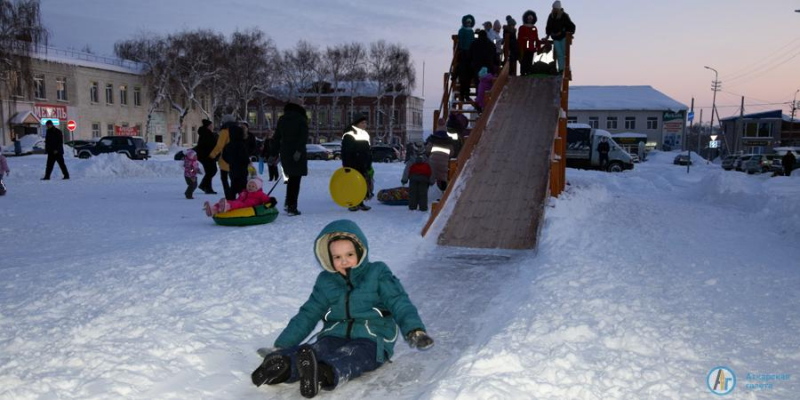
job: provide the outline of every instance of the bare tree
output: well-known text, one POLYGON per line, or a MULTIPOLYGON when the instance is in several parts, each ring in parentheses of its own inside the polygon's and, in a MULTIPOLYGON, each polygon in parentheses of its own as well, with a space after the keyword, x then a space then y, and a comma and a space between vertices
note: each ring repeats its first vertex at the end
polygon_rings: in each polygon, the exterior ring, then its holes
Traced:
POLYGON ((315 69, 316 65, 319 61, 319 54, 316 48, 308 42, 302 40, 297 43, 294 49, 284 50, 280 68, 281 76, 283 81, 288 88, 288 95, 302 95, 309 92, 314 78, 315 69))
POLYGON ((121 58, 138 62, 142 64, 144 68, 143 74, 150 100, 147 113, 147 119, 145 129, 145 137, 148 142, 153 138, 152 119, 153 114, 160 106, 162 102, 166 99, 172 63, 168 54, 168 43, 166 38, 151 34, 142 33, 136 38, 117 42, 114 46, 114 53, 121 58))
POLYGON ((393 136, 395 120, 394 116, 396 101, 399 96, 408 96, 416 85, 415 68, 409 50, 400 44, 394 44, 389 46, 388 52, 389 68, 387 72, 388 90, 388 94, 391 98, 391 104, 389 114, 388 132, 390 138, 393 136))
POLYGON ((242 120, 247 118, 247 105, 255 98, 258 93, 265 91, 264 84, 270 81, 264 78, 266 73, 269 77, 272 73, 267 66, 275 59, 277 49, 271 39, 258 29, 254 29, 241 32, 237 31, 232 34, 227 53, 226 67, 223 75, 227 84, 230 88, 230 93, 234 101, 236 111, 242 120))
MULTIPOLYGON (((376 102, 376 111, 375 115, 376 121, 376 127, 381 127, 378 121, 381 121, 379 114, 383 113, 385 116, 385 112, 381 110, 382 100, 388 91, 389 77, 392 68, 389 58, 389 45, 383 40, 371 43, 368 59, 368 77, 377 85, 376 102)), ((385 140, 386 132, 381 133, 380 129, 376 128, 376 134, 382 141, 385 140)))
MULTIPOLYGON (((342 82, 346 71, 345 64, 347 63, 346 56, 348 44, 341 44, 331 47, 327 47, 323 60, 323 64, 326 65, 326 69, 331 80, 332 100, 331 108, 332 112, 338 112, 338 101, 340 96, 339 87, 342 82)), ((329 128, 333 128, 333 118, 329 118, 329 128)), ((347 113, 348 117, 353 113, 347 113)))
MULTIPOLYGON (((29 88, 32 84, 31 54, 35 52, 40 44, 47 44, 48 33, 42 24, 39 0, 0 0, 0 80, 5 87, 7 93, 20 93, 25 82, 29 88)), ((5 121, 2 98, 0 98, 0 120, 5 121)), ((5 145, 5 123, 2 123, 2 140, 5 145)))
POLYGON ((342 58, 344 59, 342 77, 347 83, 350 95, 350 106, 347 115, 353 115, 355 99, 357 97, 364 82, 367 78, 367 51, 364 45, 353 41, 352 43, 344 45, 342 58))
POLYGON ((183 123, 202 85, 221 73, 221 69, 207 53, 207 49, 214 48, 221 48, 225 40, 222 35, 209 30, 197 30, 195 31, 185 31, 172 35, 168 38, 169 46, 167 53, 172 61, 173 66, 170 70, 167 97, 171 106, 178 114, 178 127, 174 143, 182 143, 183 123))

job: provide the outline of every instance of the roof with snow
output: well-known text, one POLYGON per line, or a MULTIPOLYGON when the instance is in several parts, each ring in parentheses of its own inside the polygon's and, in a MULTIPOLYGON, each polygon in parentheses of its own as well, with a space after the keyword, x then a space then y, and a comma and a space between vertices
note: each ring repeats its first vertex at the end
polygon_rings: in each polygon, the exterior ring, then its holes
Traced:
POLYGON ((131 74, 142 74, 144 70, 143 64, 114 57, 99 56, 94 54, 45 46, 40 46, 37 50, 32 53, 32 57, 40 60, 78 66, 131 74))
POLYGON ((624 132, 622 133, 618 133, 612 134, 613 137, 618 138, 647 138, 648 136, 647 134, 630 132, 624 132))
POLYGON ((573 111, 594 110, 601 111, 621 110, 662 111, 671 111, 688 110, 687 106, 667 96, 661 92, 649 86, 570 86, 569 93, 569 109, 573 111))
MULTIPOLYGON (((783 114, 782 110, 770 110, 772 111, 761 112, 757 113, 745 114, 741 117, 744 119, 781 119, 786 122, 792 122, 791 116, 783 114)), ((734 121, 739 119, 739 116, 734 116, 730 117, 724 118, 720 121, 734 121)), ((796 118, 795 117, 794 122, 800 122, 800 119, 796 118)))

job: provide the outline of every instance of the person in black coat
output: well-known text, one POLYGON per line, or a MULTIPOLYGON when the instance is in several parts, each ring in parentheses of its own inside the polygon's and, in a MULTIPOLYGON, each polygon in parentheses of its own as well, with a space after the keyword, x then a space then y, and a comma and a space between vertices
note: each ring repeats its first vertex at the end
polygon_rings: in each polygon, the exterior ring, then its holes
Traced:
POLYGON ((270 147, 270 158, 269 163, 273 164, 280 160, 284 172, 288 178, 285 204, 285 208, 289 216, 296 216, 301 214, 297 207, 299 195, 301 179, 308 174, 306 145, 308 141, 309 132, 308 127, 308 118, 303 103, 303 99, 299 97, 292 97, 287 100, 284 110, 284 115, 279 118, 270 147))
POLYGON ((66 180, 70 178, 63 156, 63 134, 61 130, 55 127, 50 119, 46 123, 47 130, 45 140, 45 150, 47 154, 46 172, 44 178, 41 180, 49 180, 55 163, 57 162, 61 170, 64 179, 66 180))
POLYGON ((599 155, 599 164, 601 169, 605 169, 607 166, 609 160, 608 156, 610 151, 610 145, 606 137, 602 137, 600 142, 597 146, 597 150, 599 155))
POLYGON ((787 150, 786 156, 785 154, 782 159, 782 163, 784 170, 784 176, 791 176, 791 173, 794 168, 794 165, 796 161, 796 158, 791 150, 787 150))
MULTIPOLYGON (((264 160, 269 159, 271 153, 272 143, 272 136, 264 140, 263 145, 261 156, 264 160)), ((273 162, 274 163, 267 163, 268 174, 269 176, 269 181, 279 180, 279 173, 277 163, 273 162)))
POLYGON ((250 164, 247 145, 245 139, 243 127, 237 126, 229 127, 230 135, 230 141, 225 147, 222 154, 224 161, 230 165, 230 177, 231 179, 230 192, 234 197, 246 188, 248 177, 248 167, 250 164))
POLYGON ((471 66, 474 74, 473 79, 477 81, 477 73, 485 66, 489 72, 496 74, 497 70, 496 59, 496 45, 489 40, 486 31, 479 31, 477 39, 471 44, 470 51, 471 66))
POLYGON ((558 72, 562 72, 565 68, 565 40, 568 33, 575 33, 576 26, 571 20, 569 15, 563 11, 560 1, 556 0, 553 4, 552 12, 549 14, 546 26, 546 35, 552 38, 555 52, 554 57, 557 62, 558 72))
POLYGON ((199 186, 197 186, 207 194, 216 194, 212 186, 212 178, 217 174, 217 169, 216 160, 210 157, 210 154, 214 148, 217 142, 217 135, 212 131, 213 127, 212 121, 203 118, 202 125, 198 130, 198 142, 195 149, 199 162, 202 164, 205 174, 199 186))
MULTIPOLYGON (((371 198, 372 191, 371 189, 372 185, 371 178, 369 173, 372 168, 372 159, 370 139, 369 135, 366 131, 367 123, 367 118, 363 115, 356 115, 349 129, 343 134, 341 152, 343 168, 352 168, 360 172, 364 177, 368 184, 368 190, 366 199, 371 198)), ((372 208, 362 203, 348 209, 354 211, 362 210, 366 211, 372 208)))

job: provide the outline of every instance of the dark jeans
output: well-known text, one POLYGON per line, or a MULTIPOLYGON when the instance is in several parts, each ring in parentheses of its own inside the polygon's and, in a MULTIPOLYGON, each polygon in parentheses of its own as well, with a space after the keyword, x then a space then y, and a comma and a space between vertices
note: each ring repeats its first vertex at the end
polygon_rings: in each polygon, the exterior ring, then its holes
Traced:
POLYGON ((66 167, 65 162, 63 157, 63 153, 59 152, 60 153, 48 153, 46 168, 45 179, 50 179, 51 174, 55 163, 57 162, 61 170, 62 174, 64 178, 69 178, 69 173, 66 167))
MULTIPOLYGON (((323 363, 333 368, 335 377, 333 387, 322 387, 327 390, 332 390, 340 384, 355 378, 366 372, 372 371, 383 365, 376 360, 377 345, 373 341, 366 339, 350 339, 328 336, 324 336, 311 345, 319 363, 323 363)), ((279 350, 277 353, 291 357, 291 374, 287 384, 299 380, 299 376, 296 366, 296 355, 299 345, 291 348, 279 350)))
POLYGON ((207 160, 205 161, 201 161, 205 174, 199 185, 200 189, 206 192, 210 192, 213 191, 212 178, 216 175, 217 171, 217 163, 213 160, 207 160))
POLYGON ((195 177, 186 177, 185 175, 185 180, 187 184, 187 188, 185 192, 185 196, 188 198, 191 198, 194 192, 197 187, 197 178, 195 177))
POLYGON ((281 177, 279 177, 279 173, 277 165, 268 165, 269 181, 277 180, 281 177))
POLYGON ((285 204, 289 209, 297 209, 300 186, 302 176, 289 176, 288 178, 286 195, 285 204))
POLYGON ((233 197, 231 197, 231 192, 230 183, 229 172, 221 169, 219 170, 224 194, 226 199, 230 200, 234 200, 236 193, 233 194, 233 197))
POLYGON ((234 175, 232 174, 230 175, 231 183, 229 191, 232 198, 226 198, 229 200, 235 200, 237 195, 241 192, 246 189, 247 184, 247 180, 248 175, 246 170, 244 174, 234 175))
POLYGON ((420 180, 416 181, 412 179, 409 183, 409 209, 414 210, 418 208, 422 211, 426 211, 428 208, 428 194, 429 184, 427 180, 420 180))
POLYGON ((608 164, 608 154, 606 153, 599 153, 599 164, 601 169, 603 169, 607 168, 608 164))
POLYGON ((526 75, 532 72, 533 61, 535 53, 532 51, 524 51, 522 56, 521 65, 521 75, 526 75))
POLYGON ((459 54, 458 69, 459 84, 460 88, 459 92, 460 100, 468 99, 474 74, 471 67, 469 53, 466 51, 461 50, 459 54))
POLYGON ((791 175, 793 169, 793 165, 784 165, 784 175, 787 176, 791 176, 791 175))

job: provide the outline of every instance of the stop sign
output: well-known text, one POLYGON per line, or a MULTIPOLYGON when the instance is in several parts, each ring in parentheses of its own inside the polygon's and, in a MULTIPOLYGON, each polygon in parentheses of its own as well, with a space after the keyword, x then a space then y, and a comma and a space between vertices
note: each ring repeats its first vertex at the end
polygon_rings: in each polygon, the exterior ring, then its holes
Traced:
POLYGON ((75 130, 77 126, 75 121, 73 120, 69 120, 67 124, 67 129, 71 132, 75 130))

